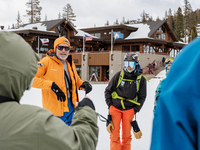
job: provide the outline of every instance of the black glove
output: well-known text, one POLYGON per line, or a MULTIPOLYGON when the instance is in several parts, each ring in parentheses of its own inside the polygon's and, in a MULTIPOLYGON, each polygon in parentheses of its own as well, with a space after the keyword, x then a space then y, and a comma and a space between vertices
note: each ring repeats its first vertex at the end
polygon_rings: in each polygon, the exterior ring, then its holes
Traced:
POLYGON ((95 107, 92 101, 88 98, 85 98, 79 102, 78 105, 80 107, 88 106, 92 108, 94 111, 95 109, 95 107))
POLYGON ((113 129, 114 129, 114 126, 112 122, 112 116, 110 115, 108 115, 107 123, 106 124, 106 128, 109 134, 111 134, 113 129), (112 130, 111 131, 111 129, 112 129, 112 130))
POLYGON ((62 91, 57 85, 57 84, 54 83, 56 82, 53 82, 51 88, 51 89, 56 95, 58 100, 62 101, 60 102, 65 102, 66 98, 64 93, 62 91))
POLYGON ((87 95, 92 89, 92 85, 88 82, 87 81, 83 82, 83 83, 80 87, 79 89, 82 89, 80 88, 85 89, 87 95))
POLYGON ((106 121, 106 126, 107 126, 111 123, 112 119, 112 116, 110 115, 108 115, 107 122, 106 121))

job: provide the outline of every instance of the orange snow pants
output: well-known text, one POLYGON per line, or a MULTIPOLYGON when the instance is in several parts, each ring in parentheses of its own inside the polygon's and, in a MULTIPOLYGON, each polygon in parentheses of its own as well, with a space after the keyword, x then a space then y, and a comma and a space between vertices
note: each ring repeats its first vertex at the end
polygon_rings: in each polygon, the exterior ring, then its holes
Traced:
POLYGON ((126 110, 123 111, 116 108, 112 105, 111 105, 109 109, 110 116, 111 114, 112 116, 112 122, 114 126, 114 128, 113 130, 111 129, 112 132, 110 136, 110 150, 131 150, 131 143, 132 137, 131 133, 132 129, 131 123, 134 117, 135 111, 134 113, 134 109, 126 110), (120 126, 122 120, 122 143, 120 140, 120 126))

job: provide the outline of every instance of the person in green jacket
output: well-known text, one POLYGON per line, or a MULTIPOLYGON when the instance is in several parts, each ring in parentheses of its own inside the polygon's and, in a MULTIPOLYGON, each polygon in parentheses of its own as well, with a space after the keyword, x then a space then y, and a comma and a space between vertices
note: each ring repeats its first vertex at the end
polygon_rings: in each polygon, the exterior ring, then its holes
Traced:
POLYGON ((97 145, 99 129, 97 125, 97 114, 95 111, 95 107, 90 99, 86 97, 77 104, 71 126, 67 126, 63 121, 53 115, 49 110, 38 107, 37 106, 25 105, 20 104, 20 100, 25 90, 31 88, 31 82, 37 71, 37 63, 39 58, 27 42, 17 34, 5 31, 0 31, 0 136, 0 150, 64 150, 95 150, 97 145))

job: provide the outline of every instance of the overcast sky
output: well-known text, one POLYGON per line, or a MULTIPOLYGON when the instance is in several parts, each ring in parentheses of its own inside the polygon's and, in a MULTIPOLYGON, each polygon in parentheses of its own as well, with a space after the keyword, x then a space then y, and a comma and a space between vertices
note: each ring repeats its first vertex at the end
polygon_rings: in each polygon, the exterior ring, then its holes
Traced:
MULTIPOLYGON (((143 10, 151 16, 152 16, 154 20, 159 16, 160 20, 164 18, 166 9, 168 11, 171 7, 173 14, 179 7, 183 8, 183 4, 184 0, 40 0, 40 6, 42 7, 41 16, 43 22, 46 14, 48 20, 54 19, 58 19, 59 11, 62 15, 64 6, 69 3, 72 7, 73 11, 76 16, 76 20, 74 23, 77 29, 92 27, 97 26, 104 26, 108 19, 110 25, 113 25, 117 18, 120 23, 123 17, 127 20, 136 20, 140 18, 140 14, 142 14, 143 10)), ((28 23, 28 18, 23 16, 26 15, 27 6, 25 4, 30 0, 0 0, 0 26, 5 26, 5 30, 9 26, 11 27, 13 23, 16 24, 17 15, 19 11, 23 23, 28 23)), ((193 11, 199 8, 200 10, 200 4, 199 0, 189 0, 192 7, 193 11)))

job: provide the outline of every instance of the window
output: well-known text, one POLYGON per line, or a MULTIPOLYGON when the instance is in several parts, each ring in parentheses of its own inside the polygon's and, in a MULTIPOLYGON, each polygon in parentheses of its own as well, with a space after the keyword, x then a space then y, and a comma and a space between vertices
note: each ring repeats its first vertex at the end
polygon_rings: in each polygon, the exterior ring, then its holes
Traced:
POLYGON ((156 33, 156 37, 157 39, 161 39, 161 34, 160 33, 156 33))
POLYGON ((122 46, 122 51, 130 51, 130 46, 122 46))
POLYGON ((165 40, 166 40, 166 35, 164 34, 162 34, 162 39, 165 40))
POLYGON ((166 31, 163 25, 162 27, 162 32, 165 33, 166 31))
POLYGON ((91 77, 94 72, 96 76, 96 77, 100 77, 100 66, 90 66, 89 73, 89 74, 91 77))
POLYGON ((55 30, 56 33, 60 33, 62 34, 60 35, 65 37, 68 38, 68 31, 62 26, 58 26, 55 30), (63 33, 61 33, 61 32, 62 32, 63 33))
POLYGON ((81 77, 81 66, 76 66, 76 70, 79 76, 81 77))
POLYGON ((101 34, 99 33, 92 33, 91 35, 95 36, 99 38, 101 38, 101 34))
POLYGON ((131 51, 139 51, 139 47, 141 46, 138 45, 132 45, 131 47, 131 51))

